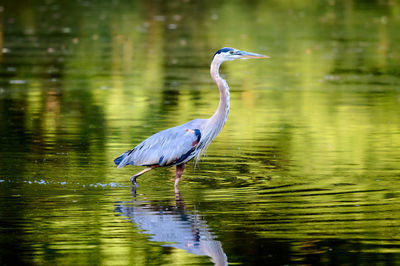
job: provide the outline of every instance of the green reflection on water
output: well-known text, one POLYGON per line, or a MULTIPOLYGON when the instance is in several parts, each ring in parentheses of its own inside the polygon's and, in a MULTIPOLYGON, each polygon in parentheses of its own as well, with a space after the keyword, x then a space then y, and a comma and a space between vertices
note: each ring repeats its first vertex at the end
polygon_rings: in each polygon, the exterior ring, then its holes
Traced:
MULTIPOLYGON (((245 61, 224 63, 222 69, 231 87, 231 109, 227 124, 197 167, 188 166, 180 187, 189 213, 198 213, 218 240, 231 263, 254 264, 332 263, 349 264, 396 263, 399 259, 399 230, 400 122, 399 37, 400 7, 397 2, 330 1, 326 2, 282 1, 200 1, 121 1, 93 3, 89 1, 33 1, 23 4, 9 1, 1 5, 0 72, 0 135, 1 245, 0 260, 34 264, 193 264, 212 263, 209 257, 190 254, 181 249, 154 242, 135 225, 115 215, 116 201, 132 201, 128 184, 128 177, 138 169, 128 168, 117 171, 111 161, 121 153, 157 131, 197 118, 211 116, 218 104, 218 93, 208 74, 208 68, 213 52, 225 45, 270 55, 270 61, 245 61)), ((172 188, 173 169, 157 169, 139 180, 138 200, 147 200, 151 206, 174 207, 175 198, 172 188)))

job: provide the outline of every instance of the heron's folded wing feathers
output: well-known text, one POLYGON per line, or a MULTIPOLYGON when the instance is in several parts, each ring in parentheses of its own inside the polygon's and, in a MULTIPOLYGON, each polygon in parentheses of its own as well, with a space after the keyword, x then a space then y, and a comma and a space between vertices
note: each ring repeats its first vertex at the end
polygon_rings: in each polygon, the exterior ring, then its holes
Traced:
POLYGON ((164 166, 181 163, 190 156, 194 152, 201 137, 200 129, 187 128, 185 125, 182 125, 159 132, 149 137, 132 150, 125 152, 118 165, 118 167, 122 167, 128 164, 135 165, 142 165, 146 166, 151 165, 157 165, 164 166))

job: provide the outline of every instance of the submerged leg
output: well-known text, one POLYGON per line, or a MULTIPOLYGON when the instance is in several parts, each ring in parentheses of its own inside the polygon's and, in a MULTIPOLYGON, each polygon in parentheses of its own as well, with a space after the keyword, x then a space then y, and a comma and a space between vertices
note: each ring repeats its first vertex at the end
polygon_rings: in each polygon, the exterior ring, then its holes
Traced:
POLYGON ((184 210, 186 209, 185 202, 179 191, 177 186, 175 186, 175 192, 176 206, 178 209, 179 210, 184 210))
POLYGON ((132 176, 131 177, 130 181, 131 181, 133 186, 138 187, 138 184, 136 182, 136 178, 145 173, 153 169, 153 168, 157 168, 159 166, 157 165, 153 166, 151 166, 147 168, 132 176))
POLYGON ((180 165, 176 165, 176 173, 175 184, 175 188, 177 188, 178 184, 183 173, 186 165, 186 163, 180 165))

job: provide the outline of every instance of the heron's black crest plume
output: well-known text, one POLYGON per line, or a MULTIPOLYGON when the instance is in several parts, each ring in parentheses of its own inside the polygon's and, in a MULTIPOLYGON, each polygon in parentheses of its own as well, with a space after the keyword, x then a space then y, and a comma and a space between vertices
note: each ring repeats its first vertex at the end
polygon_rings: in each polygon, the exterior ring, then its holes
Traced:
POLYGON ((214 59, 215 55, 222 53, 229 52, 229 51, 233 51, 236 49, 228 47, 223 47, 225 48, 222 48, 215 53, 213 57, 214 59))

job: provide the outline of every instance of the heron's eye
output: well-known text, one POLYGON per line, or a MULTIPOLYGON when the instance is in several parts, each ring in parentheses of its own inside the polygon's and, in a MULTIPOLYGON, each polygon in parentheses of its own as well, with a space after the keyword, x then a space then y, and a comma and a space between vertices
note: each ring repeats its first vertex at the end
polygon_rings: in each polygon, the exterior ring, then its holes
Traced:
POLYGON ((234 54, 234 51, 229 51, 230 54, 234 54))

